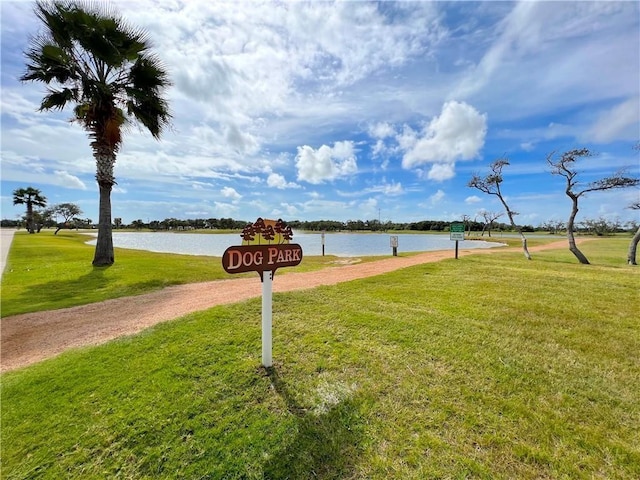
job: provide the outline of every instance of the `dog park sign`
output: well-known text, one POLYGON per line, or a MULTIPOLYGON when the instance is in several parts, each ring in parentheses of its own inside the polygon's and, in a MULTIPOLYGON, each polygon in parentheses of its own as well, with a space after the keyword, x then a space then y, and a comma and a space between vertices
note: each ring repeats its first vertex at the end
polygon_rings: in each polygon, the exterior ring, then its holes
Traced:
POLYGON ((292 229, 281 220, 265 220, 259 217, 255 223, 246 225, 241 234, 243 244, 236 246, 232 246, 226 249, 222 258, 222 265, 225 271, 231 274, 255 271, 260 275, 262 283, 262 359, 263 367, 272 367, 272 282, 275 271, 279 268, 299 265, 303 255, 301 245, 290 243, 293 236, 292 229))

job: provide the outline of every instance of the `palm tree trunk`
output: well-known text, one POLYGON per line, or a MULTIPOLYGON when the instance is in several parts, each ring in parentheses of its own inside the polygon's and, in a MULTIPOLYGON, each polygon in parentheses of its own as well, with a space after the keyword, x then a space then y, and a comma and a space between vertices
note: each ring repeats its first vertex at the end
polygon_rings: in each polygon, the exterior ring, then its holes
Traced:
POLYGON ((628 251, 628 255, 627 260, 629 265, 637 265, 636 260, 636 254, 637 246, 640 240, 640 226, 635 233, 630 243, 628 251))
POLYGON ((95 266, 108 266, 114 264, 114 254, 112 237, 111 206, 110 196, 112 188, 112 184, 99 183, 99 211, 98 234, 94 258, 92 264, 95 266))
POLYGON ((588 265, 590 263, 587 258, 578 248, 575 241, 574 234, 574 226, 575 218, 578 212, 578 196, 570 196, 573 202, 572 211, 567 224, 567 236, 569 244, 569 249, 579 261, 582 264, 588 265))
POLYGON ((103 141, 95 140, 91 144, 96 162, 96 178, 99 188, 99 208, 98 235, 95 252, 94 259, 92 263, 95 266, 107 266, 111 265, 115 262, 112 235, 112 218, 111 201, 110 197, 113 186, 116 182, 114 176, 114 167, 116 159, 116 153, 117 147, 104 140, 106 136, 104 132, 96 132, 95 137, 103 141))
POLYGON ((32 203, 28 199, 27 204, 27 210, 26 215, 27 229, 28 233, 32 234, 36 232, 35 231, 33 223, 33 207, 32 203))

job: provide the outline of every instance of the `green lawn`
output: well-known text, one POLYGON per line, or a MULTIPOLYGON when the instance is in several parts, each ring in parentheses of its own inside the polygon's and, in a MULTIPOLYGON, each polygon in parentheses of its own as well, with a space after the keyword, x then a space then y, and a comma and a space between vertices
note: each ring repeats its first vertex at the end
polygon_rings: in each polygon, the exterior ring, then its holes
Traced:
MULTIPOLYGON (((85 235, 63 230, 56 235, 51 231, 44 231, 34 236, 21 231, 15 234, 2 280, 1 311, 3 317, 23 313, 63 308, 100 301, 107 299, 146 293, 171 285, 225 279, 231 276, 223 270, 220 257, 167 254, 123 249, 116 249, 116 263, 109 267, 93 267, 91 263, 95 247, 85 244, 90 239, 85 235)), ((300 266, 279 270, 278 275, 294 271, 308 271, 336 265, 338 257, 328 255, 304 257, 300 266)), ((360 257, 359 261, 371 261, 380 257, 360 257)), ((236 276, 257 276, 256 272, 236 276)))
POLYGON ((627 238, 587 242, 582 248, 594 265, 582 266, 565 250, 536 253, 530 263, 518 252, 471 256, 418 266, 371 278, 311 290, 274 295, 274 368, 267 372, 260 367, 260 299, 200 312, 98 347, 79 349, 21 370, 2 375, 2 479, 39 478, 383 479, 468 478, 497 479, 640 479, 640 369, 639 270, 625 265, 627 238))

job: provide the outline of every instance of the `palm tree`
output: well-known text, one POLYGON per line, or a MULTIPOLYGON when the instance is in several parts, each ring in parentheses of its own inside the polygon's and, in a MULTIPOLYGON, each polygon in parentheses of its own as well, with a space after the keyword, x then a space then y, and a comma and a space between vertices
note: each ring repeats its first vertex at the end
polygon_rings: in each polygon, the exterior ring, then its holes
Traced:
POLYGON ((48 91, 41 103, 39 111, 63 109, 68 104, 74 104, 72 120, 81 124, 88 133, 96 164, 96 178, 100 191, 98 236, 93 262, 95 266, 111 265, 114 261, 111 216, 111 191, 115 182, 114 165, 122 140, 123 127, 130 119, 139 122, 157 139, 171 119, 167 103, 161 95, 170 84, 168 76, 158 58, 148 51, 150 47, 146 33, 128 26, 120 16, 96 3, 81 5, 72 1, 40 1, 36 3, 34 12, 45 28, 45 32, 32 39, 29 48, 25 53, 28 60, 26 73, 21 77, 21 81, 40 81, 48 85, 48 91))
POLYGON ((13 205, 17 205, 22 204, 26 205, 26 213, 27 229, 29 233, 35 233, 35 229, 33 224, 34 217, 33 206, 42 207, 46 206, 46 198, 41 193, 41 191, 32 187, 22 188, 13 191, 13 205))

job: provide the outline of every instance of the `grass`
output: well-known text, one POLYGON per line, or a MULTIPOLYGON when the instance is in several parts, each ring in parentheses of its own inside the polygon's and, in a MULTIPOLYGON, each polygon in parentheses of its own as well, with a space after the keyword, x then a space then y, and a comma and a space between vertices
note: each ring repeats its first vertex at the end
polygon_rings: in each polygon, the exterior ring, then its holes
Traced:
POLYGON ((519 252, 472 256, 404 269, 390 274, 304 291, 274 295, 274 369, 260 368, 260 299, 203 311, 97 347, 73 350, 53 359, 2 376, 2 478, 61 478, 362 479, 499 478, 640 479, 640 322, 638 318, 638 270, 624 265, 627 239, 608 239, 585 243, 583 249, 594 265, 580 266, 567 250, 540 252, 528 263, 519 252))
MULTIPOLYGON (((91 262, 95 247, 86 244, 88 236, 65 230, 54 236, 52 231, 44 231, 36 235, 19 232, 15 234, 2 279, 1 303, 3 316, 62 308, 95 302, 107 299, 141 294, 160 289, 170 285, 227 279, 231 276, 223 270, 220 257, 167 254, 123 249, 115 249, 116 263, 109 267, 92 267, 91 262)), ((293 271, 309 271, 337 265, 340 259, 334 256, 310 256, 304 257, 300 266, 278 270, 278 276, 293 271)), ((359 257, 358 261, 367 262, 381 257, 359 257)), ((254 272, 242 276, 258 276, 254 272)))

